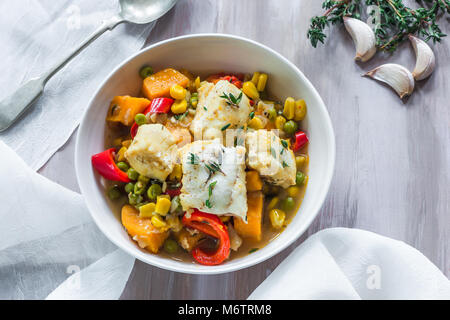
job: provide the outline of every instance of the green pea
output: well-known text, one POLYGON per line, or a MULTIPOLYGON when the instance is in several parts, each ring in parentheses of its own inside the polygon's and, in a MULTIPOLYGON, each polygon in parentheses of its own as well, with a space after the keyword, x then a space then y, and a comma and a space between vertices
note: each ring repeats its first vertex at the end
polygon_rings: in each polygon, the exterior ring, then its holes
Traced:
POLYGON ((150 200, 156 200, 158 195, 160 195, 162 192, 161 186, 158 184, 152 184, 147 191, 147 195, 150 200))
POLYGON ((124 162, 119 162, 118 161, 117 166, 121 171, 127 172, 127 171, 129 168, 128 164, 124 162))
POLYGON ((137 182, 136 183, 133 190, 135 194, 143 194, 150 179, 142 175, 140 175, 137 182))
POLYGON ((133 180, 137 180, 139 176, 139 174, 135 169, 131 168, 130 167, 127 171, 127 175, 129 179, 133 180))
POLYGON ((277 110, 273 107, 271 108, 267 111, 269 119, 269 120, 274 121, 275 121, 275 120, 277 116, 277 110))
POLYGON ((295 205, 295 201, 292 197, 288 197, 284 199, 282 203, 282 206, 285 211, 289 211, 293 209, 294 209, 295 205))
POLYGON ((119 186, 115 185, 111 187, 110 187, 108 191, 108 196, 111 200, 115 200, 119 198, 121 194, 119 186))
POLYGON ((138 195, 133 193, 129 193, 128 195, 129 203, 132 205, 136 205, 140 204, 143 200, 143 197, 140 195, 138 195))
POLYGON ((137 113, 139 114, 136 114, 135 119, 136 124, 139 126, 147 123, 147 119, 145 115, 141 113, 137 113))
POLYGON ((167 239, 164 244, 164 249, 167 253, 172 254, 178 251, 178 245, 176 241, 172 239, 167 239))
POLYGON ((153 70, 152 67, 148 66, 145 66, 140 69, 139 74, 142 79, 144 79, 148 77, 153 74, 153 70))
POLYGON ((304 182, 306 177, 305 174, 304 174, 300 171, 299 170, 296 174, 296 185, 298 186, 302 186, 304 182))
POLYGON ((124 188, 126 193, 129 194, 129 193, 134 191, 135 184, 131 182, 129 183, 127 183, 124 188))
POLYGON ((286 134, 291 135, 295 133, 297 131, 298 127, 297 123, 291 119, 284 124, 283 129, 286 134))

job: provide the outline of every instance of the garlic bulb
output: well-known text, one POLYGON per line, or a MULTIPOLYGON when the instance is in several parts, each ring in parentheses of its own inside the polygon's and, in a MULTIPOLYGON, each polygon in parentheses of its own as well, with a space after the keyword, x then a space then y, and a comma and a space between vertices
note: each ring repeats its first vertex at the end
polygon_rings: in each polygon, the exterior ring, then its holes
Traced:
POLYGON ((412 45, 415 52, 416 58, 416 65, 412 74, 416 80, 422 80, 430 76, 434 69, 435 65, 435 56, 432 50, 426 42, 412 35, 409 35, 409 39, 412 45))
POLYGON ((358 19, 348 17, 344 17, 344 24, 346 29, 349 33, 353 40, 356 48, 356 53, 355 60, 365 62, 369 60, 373 57, 376 52, 376 44, 375 35, 373 31, 370 26, 358 19))
POLYGON ((402 98, 409 95, 413 92, 414 88, 414 78, 412 74, 409 70, 402 66, 397 64, 384 64, 372 70, 364 75, 385 83, 392 87, 396 91, 398 95, 402 98))

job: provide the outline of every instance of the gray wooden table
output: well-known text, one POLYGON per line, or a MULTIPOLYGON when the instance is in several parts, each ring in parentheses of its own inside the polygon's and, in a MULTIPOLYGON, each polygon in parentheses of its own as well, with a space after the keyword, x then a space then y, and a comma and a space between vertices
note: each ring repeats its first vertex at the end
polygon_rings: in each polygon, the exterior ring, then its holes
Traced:
MULTIPOLYGON (((361 76, 365 72, 378 65, 388 62, 400 63, 412 70, 414 66, 414 54, 409 44, 405 44, 394 57, 379 54, 365 65, 353 62, 354 48, 351 40, 343 28, 333 28, 330 42, 316 49, 312 48, 305 35, 310 17, 321 12, 321 0, 180 0, 176 7, 158 22, 148 39, 148 44, 179 35, 208 32, 230 33, 250 38, 269 46, 293 61, 313 83, 327 105, 336 134, 337 154, 335 175, 326 201, 320 213, 306 233, 294 244, 268 261, 247 269, 228 274, 213 276, 186 275, 162 270, 136 261, 131 277, 122 296, 123 299, 231 299, 246 298, 289 253, 310 235, 324 228, 335 227, 361 228, 406 242, 421 251, 446 274, 450 277, 450 186, 450 129, 450 76, 450 37, 441 44, 433 47, 437 60, 437 69, 430 79, 418 83, 414 93, 405 104, 387 87, 361 76)), ((40 172, 51 179, 78 192, 73 163, 74 135, 70 140, 49 162, 40 172)), ((443 20, 444 32, 450 33, 450 26, 443 20)))

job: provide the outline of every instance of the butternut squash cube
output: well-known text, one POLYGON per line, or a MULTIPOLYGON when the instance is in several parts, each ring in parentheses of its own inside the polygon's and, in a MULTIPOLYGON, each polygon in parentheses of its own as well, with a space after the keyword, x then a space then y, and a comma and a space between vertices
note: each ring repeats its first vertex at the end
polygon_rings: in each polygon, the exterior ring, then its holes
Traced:
POLYGON ((246 183, 247 191, 250 192, 254 191, 258 191, 262 190, 263 184, 258 172, 254 170, 252 170, 246 172, 246 183))
POLYGON ((134 123, 136 114, 141 113, 149 106, 150 100, 143 98, 139 98, 127 96, 115 96, 111 102, 108 112, 106 120, 110 122, 120 122, 128 127, 134 123))
POLYGON ((139 216, 139 211, 132 206, 128 205, 123 205, 121 215, 123 225, 133 240, 137 241, 140 247, 145 249, 153 253, 157 253, 164 242, 169 235, 169 231, 163 231, 163 232, 152 225, 151 220, 147 218, 143 218, 139 216))
POLYGON ((234 227, 236 231, 240 236, 257 241, 260 241, 262 236, 262 225, 263 207, 264 197, 262 191, 257 191, 253 192, 249 192, 247 195, 247 203, 248 207, 247 218, 248 222, 246 223, 240 218, 234 216, 234 227))
POLYGON ((177 84, 184 88, 188 86, 189 82, 189 78, 184 75, 178 71, 171 68, 167 68, 156 73, 148 77, 143 80, 143 85, 142 89, 143 95, 150 99, 161 97, 170 97, 170 88, 177 84))

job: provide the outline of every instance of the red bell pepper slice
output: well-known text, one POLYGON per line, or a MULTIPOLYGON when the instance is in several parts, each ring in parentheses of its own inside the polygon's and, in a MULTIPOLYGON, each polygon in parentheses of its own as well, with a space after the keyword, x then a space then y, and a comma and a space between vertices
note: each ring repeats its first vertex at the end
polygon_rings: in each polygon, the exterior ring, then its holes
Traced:
POLYGON ((213 253, 208 253, 197 247, 192 250, 193 258, 199 263, 205 265, 217 265, 223 262, 230 255, 230 241, 226 226, 222 222, 216 215, 205 213, 195 209, 188 219, 185 214, 182 220, 183 224, 188 227, 196 229, 218 239, 219 243, 217 250, 213 253))
POLYGON ((233 84, 240 89, 242 86, 243 75, 238 75, 240 74, 234 75, 227 75, 224 73, 217 73, 219 74, 214 74, 209 76, 206 80, 215 84, 219 81, 221 80, 225 80, 228 81, 233 84))
POLYGON ((295 152, 299 150, 309 141, 307 136, 306 133, 305 133, 301 131, 297 131, 299 132, 295 133, 295 139, 292 145, 292 150, 295 152))
POLYGON ((165 194, 167 194, 172 198, 181 194, 181 187, 179 188, 175 188, 173 189, 167 188, 165 194))
POLYGON ((167 113, 170 111, 171 107, 174 102, 174 99, 168 98, 156 98, 151 101, 151 102, 150 106, 145 110, 144 109, 144 114, 146 115, 150 113, 167 113))
MULTIPOLYGON (((170 111, 171 107, 174 102, 174 100, 170 98, 156 98, 151 101, 151 102, 149 106, 143 111, 143 114, 146 115, 154 113, 167 113, 170 111)), ((136 135, 138 130, 138 125, 134 122, 130 130, 130 134, 133 139, 136 135)))
POLYGON ((138 126, 136 122, 135 121, 131 127, 130 132, 130 136, 131 134, 132 139, 136 136, 138 129, 139 126, 138 126))
POLYGON ((91 157, 92 164, 94 168, 98 171, 98 173, 106 179, 116 181, 126 182, 130 182, 130 180, 125 172, 119 169, 116 164, 114 160, 114 154, 117 150, 113 148, 110 148, 100 153, 96 154, 91 157))

